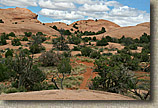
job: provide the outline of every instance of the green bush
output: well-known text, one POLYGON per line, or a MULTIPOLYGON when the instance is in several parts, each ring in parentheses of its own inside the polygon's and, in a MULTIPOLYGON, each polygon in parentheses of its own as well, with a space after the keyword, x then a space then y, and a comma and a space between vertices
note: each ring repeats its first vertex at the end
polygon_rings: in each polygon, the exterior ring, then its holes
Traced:
POLYGON ((74 44, 79 45, 77 44, 81 43, 81 39, 79 37, 73 36, 69 37, 71 36, 68 36, 68 40, 70 44, 74 44))
POLYGON ((26 36, 21 40, 24 41, 28 41, 28 38, 26 36))
POLYGON ((106 39, 107 38, 102 37, 102 39, 97 41, 96 45, 99 46, 104 46, 108 45, 108 43, 106 39))
POLYGON ((1 19, 0 18, 0 23, 4 23, 5 22, 1 19))
POLYGON ((76 46, 72 46, 75 47, 71 50, 76 51, 80 51, 80 47, 76 46))
POLYGON ((32 32, 24 32, 25 36, 29 37, 32 36, 32 32))
POLYGON ((17 46, 21 45, 20 39, 13 39, 11 42, 13 46, 17 46))
POLYGON ((40 36, 45 35, 41 32, 38 32, 37 31, 36 36, 40 36))
POLYGON ((42 46, 37 44, 34 44, 29 47, 31 53, 34 54, 39 53, 46 48, 42 46))
POLYGON ((13 57, 13 50, 8 49, 6 53, 5 54, 5 58, 10 57, 8 56, 13 57))
POLYGON ((43 66, 53 66, 58 64, 59 60, 59 59, 56 53, 52 51, 48 51, 43 53, 42 53, 40 57, 39 58, 40 63, 41 62, 43 66))
POLYGON ((16 88, 9 88, 5 90, 4 93, 8 94, 9 93, 15 93, 20 91, 16 88))
POLYGON ((90 56, 90 54, 92 51, 92 49, 88 47, 85 47, 81 49, 81 54, 84 56, 90 56))
POLYGON ((0 82, 10 78, 10 74, 11 72, 10 73, 11 69, 10 71, 7 66, 4 64, 0 63, 0 82))
POLYGON ((15 32, 11 32, 7 35, 9 36, 14 37, 16 37, 14 33, 15 32))
POLYGON ((6 45, 7 44, 6 40, 4 36, 1 36, 0 39, 0 45, 6 45))
POLYGON ((96 41, 97 40, 96 37, 93 37, 93 41, 96 41))
POLYGON ((100 56, 100 52, 94 51, 92 51, 90 55, 91 58, 94 58, 99 59, 101 55, 100 56))

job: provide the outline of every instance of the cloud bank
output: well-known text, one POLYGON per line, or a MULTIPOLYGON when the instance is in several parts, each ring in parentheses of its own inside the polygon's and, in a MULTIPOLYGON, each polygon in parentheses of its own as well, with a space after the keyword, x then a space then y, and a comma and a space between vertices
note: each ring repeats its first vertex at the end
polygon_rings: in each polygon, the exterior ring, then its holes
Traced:
POLYGON ((150 13, 145 12, 147 11, 142 11, 131 7, 125 6, 116 1, 100 0, 0 0, 0 5, 9 6, 27 7, 28 6, 40 6, 42 9, 38 12, 39 14, 44 16, 49 17, 57 21, 62 21, 69 24, 73 22, 74 20, 93 19, 103 19, 111 21, 121 26, 131 26, 135 25, 139 23, 148 22, 150 21, 150 13))

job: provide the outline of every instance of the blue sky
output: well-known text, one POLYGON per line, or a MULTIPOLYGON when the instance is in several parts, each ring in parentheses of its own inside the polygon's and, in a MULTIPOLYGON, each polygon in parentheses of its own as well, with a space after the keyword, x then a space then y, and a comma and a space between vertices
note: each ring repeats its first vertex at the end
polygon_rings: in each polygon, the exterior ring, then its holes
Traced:
POLYGON ((132 26, 141 23, 150 21, 150 0, 0 0, 0 8, 9 8, 22 7, 26 8, 39 15, 38 20, 39 20, 44 23, 49 22, 58 22, 58 21, 67 23, 68 24, 78 20, 91 19, 103 19, 108 20, 120 25, 121 26, 132 26))

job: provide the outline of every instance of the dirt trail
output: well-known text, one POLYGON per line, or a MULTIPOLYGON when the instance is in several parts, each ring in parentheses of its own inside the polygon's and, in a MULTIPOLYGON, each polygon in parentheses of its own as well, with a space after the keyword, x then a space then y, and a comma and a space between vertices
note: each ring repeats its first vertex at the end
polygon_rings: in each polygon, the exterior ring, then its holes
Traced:
POLYGON ((93 68, 91 68, 95 65, 91 62, 92 63, 84 62, 83 62, 80 60, 75 61, 78 63, 81 63, 87 66, 87 72, 86 72, 83 74, 82 74, 84 78, 83 81, 80 86, 79 89, 89 89, 87 85, 89 83, 90 79, 95 77, 97 73, 95 72, 93 72, 93 68))

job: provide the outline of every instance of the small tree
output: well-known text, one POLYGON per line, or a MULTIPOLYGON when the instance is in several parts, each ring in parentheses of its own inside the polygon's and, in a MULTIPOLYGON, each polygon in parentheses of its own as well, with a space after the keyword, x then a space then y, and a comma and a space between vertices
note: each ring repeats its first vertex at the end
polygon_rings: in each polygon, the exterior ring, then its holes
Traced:
POLYGON ((64 35, 64 29, 61 29, 59 30, 61 35, 59 38, 53 39, 53 46, 57 48, 57 49, 62 51, 65 50, 70 50, 68 44, 67 46, 66 41, 63 35, 64 35))
POLYGON ((108 43, 106 39, 107 38, 102 37, 102 39, 97 41, 96 45, 99 46, 104 46, 108 45, 108 43))
POLYGON ((92 51, 92 49, 88 47, 85 47, 81 49, 81 54, 84 56, 90 56, 90 55, 92 51))
POLYGON ((39 60, 42 64, 44 66, 54 66, 55 64, 55 67, 58 63, 60 58, 58 56, 55 52, 52 51, 48 51, 43 53, 42 54, 39 58, 39 60))
POLYGON ((7 44, 6 40, 4 36, 1 36, 0 39, 0 45, 6 45, 7 44))
POLYGON ((17 82, 17 88, 24 87, 28 89, 29 90, 31 90, 33 86, 37 83, 39 83, 43 81, 46 77, 44 73, 37 68, 37 66, 33 65, 33 59, 22 50, 21 50, 18 56, 17 53, 15 57, 16 58, 7 58, 6 62, 5 62, 8 67, 16 73, 16 76, 12 78, 14 79, 13 81, 17 82))
POLYGON ((32 32, 24 32, 25 36, 28 37, 32 36, 32 32))
POLYGON ((20 39, 14 39, 11 41, 13 46, 17 46, 21 45, 20 39))
POLYGON ((0 18, 0 23, 4 23, 5 22, 1 19, 0 18))
POLYGON ((11 32, 7 35, 9 36, 14 37, 16 37, 14 33, 15 32, 11 32))
POLYGON ((6 53, 5 54, 5 58, 10 57, 8 56, 13 57, 13 50, 8 49, 6 53))
MULTIPOLYGON (((71 73, 71 69, 70 60, 69 58, 63 58, 60 63, 59 63, 57 67, 58 71, 56 74, 57 74, 57 78, 59 78, 60 82, 60 86, 62 90, 63 88, 63 81, 65 77, 65 74, 70 74, 71 73), (60 72, 61 76, 60 78, 59 74, 60 72)), ((53 75, 52 81, 55 85, 58 90, 59 88, 57 84, 54 76, 53 75)))

